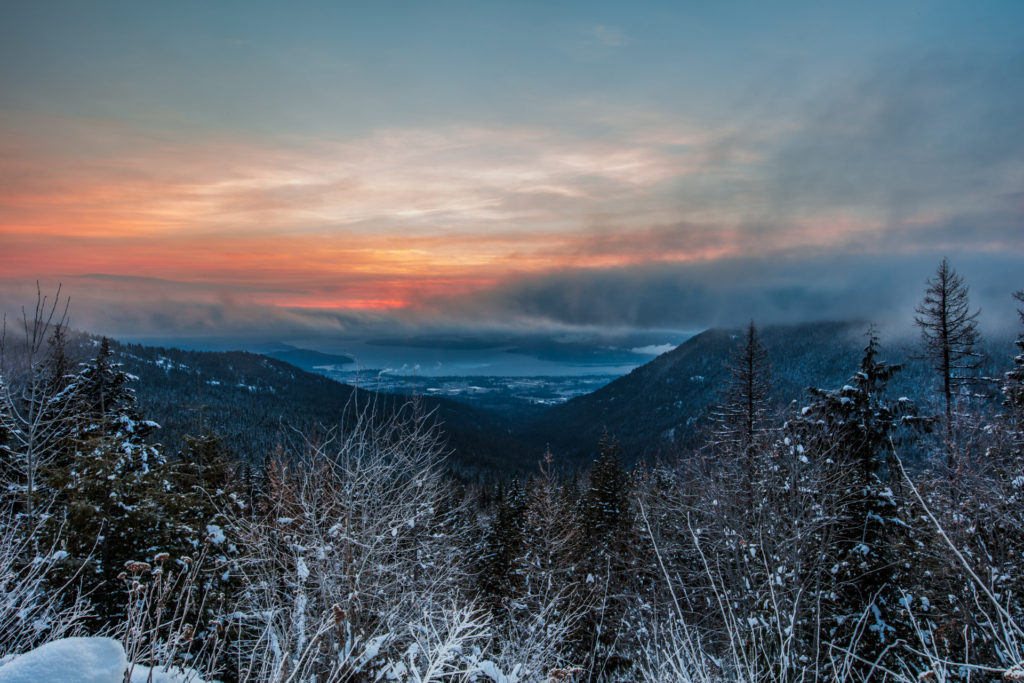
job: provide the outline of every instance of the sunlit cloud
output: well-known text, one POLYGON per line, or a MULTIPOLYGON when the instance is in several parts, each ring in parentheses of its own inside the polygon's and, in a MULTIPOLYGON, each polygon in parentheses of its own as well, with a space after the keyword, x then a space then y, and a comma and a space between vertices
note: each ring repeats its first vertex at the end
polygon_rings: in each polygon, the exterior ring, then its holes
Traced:
MULTIPOLYGON (((471 113, 398 123, 386 120, 354 130, 306 130, 292 125, 261 136, 248 129, 171 131, 112 115, 0 110, 0 276, 6 295, 39 278, 83 288, 99 321, 105 297, 122 311, 111 324, 210 330, 221 324, 252 330, 262 317, 283 329, 336 330, 379 316, 416 325, 429 318, 469 324, 508 320, 550 326, 704 324, 759 312, 787 320, 827 310, 860 314, 872 305, 893 306, 878 275, 867 292, 852 285, 874 259, 900 257, 919 266, 944 253, 978 259, 1024 255, 1024 107, 1016 89, 1024 70, 1019 50, 1009 57, 923 55, 860 65, 801 101, 784 89, 760 109, 719 109, 720 117, 694 116, 683 105, 604 95, 601 89, 553 98, 542 116, 474 117, 471 113), (853 269, 841 286, 825 286, 834 273, 820 264, 853 269), (831 300, 855 295, 860 304, 845 309, 831 300), (756 290, 755 304, 744 305, 741 289, 756 290)), ((576 23, 558 32, 558 49, 570 41, 578 59, 616 59, 643 46, 630 29, 607 23, 576 23)), ((1009 282, 1009 265, 985 285, 994 292, 1024 285, 1009 282)))

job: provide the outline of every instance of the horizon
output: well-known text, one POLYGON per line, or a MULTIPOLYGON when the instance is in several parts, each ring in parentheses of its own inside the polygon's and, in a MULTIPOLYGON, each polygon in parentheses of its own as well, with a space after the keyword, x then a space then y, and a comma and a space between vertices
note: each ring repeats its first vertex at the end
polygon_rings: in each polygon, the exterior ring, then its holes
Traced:
POLYGON ((909 330, 926 281, 945 255, 965 278, 984 327, 998 330, 1017 324, 1011 293, 1024 287, 1024 50, 1019 39, 1024 7, 1016 3, 907 2, 856 6, 644 3, 628 8, 612 3, 399 3, 369 7, 317 2, 295 8, 267 3, 132 5, 43 2, 13 7, 0 30, 0 240, 0 310, 13 311, 63 282, 76 326, 120 339, 163 338, 183 344, 214 337, 269 341, 308 340, 314 349, 382 339, 532 337, 657 346, 711 327, 856 319, 909 330))

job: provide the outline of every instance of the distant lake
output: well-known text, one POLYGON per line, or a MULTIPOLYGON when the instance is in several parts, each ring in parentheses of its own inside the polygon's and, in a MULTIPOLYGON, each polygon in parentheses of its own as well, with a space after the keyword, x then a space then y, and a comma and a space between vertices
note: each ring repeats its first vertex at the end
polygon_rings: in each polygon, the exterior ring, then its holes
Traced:
POLYGON ((343 366, 344 371, 361 371, 402 375, 441 376, 530 376, 623 375, 654 357, 625 351, 584 354, 574 357, 570 354, 553 355, 543 359, 535 353, 526 353, 506 348, 468 349, 388 345, 364 343, 347 343, 334 349, 324 345, 319 348, 332 353, 344 353, 354 358, 356 364, 343 366))
POLYGON ((153 338, 129 340, 154 345, 199 350, 245 350, 260 353, 305 350, 337 356, 337 363, 328 358, 320 371, 335 374, 364 373, 432 377, 566 377, 590 375, 621 376, 681 343, 693 335, 679 332, 637 332, 596 338, 578 337, 554 338, 550 336, 525 334, 509 337, 463 335, 457 336, 386 337, 377 339, 317 337, 281 340, 244 338, 158 339, 153 338), (345 357, 355 361, 345 363, 345 357))

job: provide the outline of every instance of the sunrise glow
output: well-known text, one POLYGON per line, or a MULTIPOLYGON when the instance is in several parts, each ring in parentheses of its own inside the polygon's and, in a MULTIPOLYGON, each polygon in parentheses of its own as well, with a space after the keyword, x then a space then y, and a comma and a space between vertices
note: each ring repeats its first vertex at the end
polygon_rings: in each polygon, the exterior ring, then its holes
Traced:
POLYGON ((706 8, 594 9, 592 16, 499 6, 440 10, 446 21, 412 8, 377 35, 358 33, 360 19, 323 4, 313 25, 335 28, 337 35, 247 8, 204 8, 200 34, 181 15, 137 6, 120 16, 125 28, 79 12, 74 30, 57 7, 43 4, 6 22, 0 85, 7 96, 0 110, 0 286, 12 301, 36 281, 66 284, 96 303, 142 297, 148 305, 216 306, 224 297, 247 306, 360 314, 471 316, 506 321, 524 315, 561 324, 553 298, 603 296, 597 281, 639 283, 671 273, 717 291, 729 287, 742 263, 783 288, 827 260, 847 260, 851 287, 858 264, 899 254, 926 262, 942 251, 961 250, 978 259, 1024 252, 1022 186, 1019 46, 994 10, 953 20, 953 13, 893 13, 884 29, 870 15, 822 11, 816 31, 801 29, 799 15, 750 4, 743 20, 706 8), (939 50, 975 55, 971 70, 935 56, 939 50), (711 41, 695 27, 729 23, 737 29, 711 41), (476 31, 492 48, 482 52, 462 39, 476 31))

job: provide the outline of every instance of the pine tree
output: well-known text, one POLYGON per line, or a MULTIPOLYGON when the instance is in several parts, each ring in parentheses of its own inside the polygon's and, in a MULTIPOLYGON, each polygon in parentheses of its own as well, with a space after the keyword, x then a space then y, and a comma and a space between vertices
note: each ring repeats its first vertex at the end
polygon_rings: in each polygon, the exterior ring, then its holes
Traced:
POLYGON ((712 442, 719 450, 741 460, 744 471, 743 477, 748 511, 754 504, 754 482, 758 479, 756 457, 758 447, 770 432, 769 411, 771 387, 771 372, 766 350, 761 341, 755 325, 752 320, 747 328, 743 345, 734 352, 728 365, 729 378, 722 392, 720 405, 714 415, 715 423, 712 442))
POLYGON ((98 353, 93 361, 84 365, 76 381, 76 402, 80 418, 80 428, 77 436, 81 441, 96 436, 121 435, 129 439, 126 443, 140 443, 159 425, 140 418, 135 393, 129 384, 137 378, 123 371, 120 364, 112 361, 113 354, 109 339, 103 338, 100 343, 98 353))
POLYGON ((898 637, 910 637, 912 626, 902 620, 899 589, 901 576, 907 572, 913 531, 905 503, 900 497, 893 477, 895 452, 902 427, 916 433, 929 429, 930 419, 919 417, 914 403, 904 397, 894 402, 884 396, 889 382, 901 367, 878 360, 878 338, 872 329, 858 370, 842 388, 835 390, 809 389, 816 399, 788 424, 793 441, 810 445, 817 458, 836 469, 838 489, 823 494, 835 500, 824 504, 838 511, 833 531, 822 536, 831 537, 838 562, 830 573, 834 587, 834 637, 853 638, 851 629, 865 619, 867 624, 858 653, 870 663, 883 654, 898 637))
POLYGON ((941 382, 941 388, 944 405, 945 448, 947 472, 952 473, 954 469, 953 406, 955 389, 965 384, 980 366, 980 355, 974 349, 979 340, 977 320, 980 311, 970 312, 967 286, 945 257, 937 268, 935 278, 927 280, 925 298, 916 309, 915 322, 920 329, 924 357, 930 361, 941 382))
POLYGON ((599 458, 590 474, 590 486, 582 501, 582 522, 584 530, 584 542, 600 551, 612 543, 617 532, 623 528, 629 518, 629 478, 621 463, 621 448, 615 439, 605 432, 599 444, 599 458))
POLYGON ((729 377, 722 393, 720 406, 715 417, 715 439, 720 442, 736 446, 741 453, 753 447, 758 438, 769 431, 768 417, 771 387, 771 372, 766 350, 761 341, 755 324, 751 320, 746 331, 743 345, 732 354, 728 365, 729 377))
POLYGON ((158 425, 141 418, 129 382, 132 378, 112 363, 109 343, 104 340, 95 359, 86 364, 73 382, 75 389, 72 399, 78 413, 73 455, 46 470, 47 483, 58 493, 57 503, 63 514, 53 515, 48 525, 53 538, 59 539, 66 557, 54 579, 60 581, 77 576, 95 608, 97 621, 102 624, 114 621, 122 616, 124 598, 118 577, 127 561, 146 561, 162 550, 169 531, 177 523, 164 509, 163 503, 170 486, 166 479, 166 462, 158 448, 145 440, 158 425))
POLYGON ((479 562, 479 587, 496 616, 507 615, 507 602, 516 595, 522 582, 522 565, 524 553, 525 512, 525 496, 522 485, 516 478, 497 503, 494 516, 484 542, 484 546, 479 562))
POLYGON ((527 488, 524 522, 524 548, 527 567, 528 588, 539 593, 550 592, 555 586, 561 592, 569 582, 574 566, 572 549, 577 544, 581 532, 578 506, 563 482, 551 472, 552 454, 548 451, 541 469, 541 475, 531 479, 527 488))
POLYGON ((630 635, 630 625, 626 617, 629 608, 627 596, 633 594, 635 567, 633 561, 636 555, 635 540, 632 534, 632 513, 630 503, 632 483, 622 464, 622 451, 617 441, 605 431, 599 444, 599 457, 590 473, 589 485, 580 502, 581 533, 578 540, 577 567, 591 606, 590 613, 580 621, 581 630, 578 639, 593 660, 591 667, 595 672, 603 670, 609 673, 628 668, 629 663, 623 656, 623 640, 630 635))
MULTIPOLYGON (((1024 439, 1024 331, 1018 337, 1015 343, 1020 352, 1014 359, 1012 369, 1005 373, 1002 385, 1002 392, 1004 396, 1003 404, 1013 429, 1018 451, 1022 447, 1024 439)), ((1013 294, 1016 300, 1024 304, 1024 289, 1013 294)), ((1016 309, 1023 324, 1024 322, 1024 309, 1016 309)))

